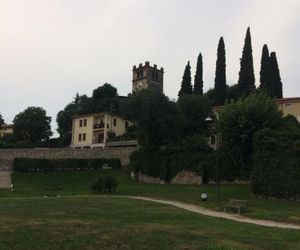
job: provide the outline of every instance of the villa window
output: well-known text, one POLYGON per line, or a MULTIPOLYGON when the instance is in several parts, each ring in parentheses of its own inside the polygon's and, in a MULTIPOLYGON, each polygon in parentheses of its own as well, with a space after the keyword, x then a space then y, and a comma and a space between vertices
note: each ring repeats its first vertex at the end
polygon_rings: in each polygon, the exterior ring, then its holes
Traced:
POLYGON ((86 141, 86 133, 83 133, 83 141, 86 141))
POLYGON ((116 127, 117 123, 117 119, 114 118, 113 121, 113 126, 116 127))
POLYGON ((87 125, 87 119, 84 119, 84 125, 82 126, 86 127, 87 125))
POLYGON ((82 141, 82 134, 78 134, 78 141, 82 141))
POLYGON ((82 127, 83 125, 83 120, 79 120, 79 126, 82 127))

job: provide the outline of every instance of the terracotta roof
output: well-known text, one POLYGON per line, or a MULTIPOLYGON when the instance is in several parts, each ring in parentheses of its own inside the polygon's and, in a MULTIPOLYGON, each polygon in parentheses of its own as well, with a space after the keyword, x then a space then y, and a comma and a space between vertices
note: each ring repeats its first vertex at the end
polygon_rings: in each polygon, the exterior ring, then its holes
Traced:
POLYGON ((277 99, 276 102, 278 104, 293 103, 300 102, 300 97, 294 97, 290 98, 285 98, 277 99))
MULTIPOLYGON (((276 99, 275 103, 276 102, 278 104, 294 103, 298 103, 299 102, 300 104, 300 97, 292 97, 290 98, 284 98, 276 99)), ((222 110, 224 107, 224 105, 220 106, 213 106, 212 109, 213 111, 218 112, 222 111, 222 110)))
POLYGON ((115 114, 108 112, 97 112, 97 113, 81 114, 75 115, 71 118, 74 120, 75 119, 87 117, 96 116, 100 116, 109 115, 120 118, 124 120, 127 120, 120 115, 115 114))

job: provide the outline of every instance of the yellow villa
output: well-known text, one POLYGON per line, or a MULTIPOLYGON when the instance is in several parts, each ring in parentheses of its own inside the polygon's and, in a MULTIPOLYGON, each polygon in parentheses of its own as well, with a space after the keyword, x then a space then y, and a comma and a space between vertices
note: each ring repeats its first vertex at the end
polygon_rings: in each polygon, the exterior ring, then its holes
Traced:
MULTIPOLYGON (((73 118, 72 137, 71 148, 96 148, 110 146, 123 146, 122 142, 119 143, 109 142, 109 134, 113 134, 116 136, 121 136, 126 133, 126 128, 134 124, 133 123, 119 116, 107 113, 94 113, 96 114, 79 115, 73 118)), ((131 143, 136 145, 136 142, 131 142, 131 143)), ((126 146, 130 146, 127 142, 126 146)))
POLYGON ((288 115, 292 115, 296 117, 299 122, 300 122, 300 97, 296 97, 292 98, 287 98, 277 99, 276 102, 278 106, 278 109, 281 110, 284 116, 288 115))
MULTIPOLYGON (((285 98, 277 99, 276 102, 277 105, 279 110, 283 113, 283 116, 292 115, 300 122, 300 97, 294 97, 292 98, 285 98)), ((209 142, 210 146, 214 148, 215 150, 218 146, 218 136, 217 136, 214 135, 209 138, 209 142)), ((224 106, 215 106, 212 108, 217 117, 218 117, 218 115, 222 110, 224 106)))
POLYGON ((12 135, 14 131, 14 129, 13 131, 14 125, 12 124, 2 124, 4 125, 0 126, 0 138, 1 138, 7 135, 12 135))
MULTIPOLYGON (((282 111, 282 112, 284 116, 291 115, 295 116, 300 123, 300 97, 294 97, 292 98, 285 98, 277 99, 276 102, 277 105, 279 110, 282 111)), ((211 109, 217 114, 222 111, 222 110, 224 106, 215 106, 211 109)))

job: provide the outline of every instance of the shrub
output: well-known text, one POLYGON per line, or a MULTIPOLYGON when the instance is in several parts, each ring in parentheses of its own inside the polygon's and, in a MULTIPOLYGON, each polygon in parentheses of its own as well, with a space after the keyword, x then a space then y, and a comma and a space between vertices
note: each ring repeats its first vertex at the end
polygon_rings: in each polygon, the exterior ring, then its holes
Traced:
POLYGON ((102 193, 104 190, 105 185, 104 180, 102 177, 99 177, 98 179, 91 187, 92 192, 97 193, 102 193))
POLYGON ((106 193, 104 192, 113 193, 111 192, 115 193, 116 191, 117 185, 118 185, 116 180, 115 178, 111 176, 108 176, 104 178, 103 177, 99 177, 98 179, 91 187, 92 192, 99 193, 106 193))
POLYGON ((76 159, 72 158, 68 159, 39 159, 19 158, 15 158, 13 165, 14 171, 21 172, 26 172, 49 171, 58 171, 81 170, 92 170, 101 169, 104 167, 110 167, 114 169, 121 168, 121 164, 120 159, 115 158, 107 159, 102 158, 94 159, 76 159))

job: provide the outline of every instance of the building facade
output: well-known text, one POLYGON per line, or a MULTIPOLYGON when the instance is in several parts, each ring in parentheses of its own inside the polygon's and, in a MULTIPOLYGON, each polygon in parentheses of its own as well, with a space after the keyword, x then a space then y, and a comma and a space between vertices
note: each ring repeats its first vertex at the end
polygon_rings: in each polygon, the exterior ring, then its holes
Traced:
POLYGON ((278 109, 282 112, 284 116, 291 115, 295 116, 300 123, 300 97, 295 97, 293 98, 285 98, 277 99, 276 102, 278 106, 278 109))
POLYGON ((143 65, 144 64, 139 64, 139 66, 134 66, 133 68, 132 93, 135 93, 141 90, 146 89, 153 89, 157 90, 162 93, 163 91, 163 83, 164 69, 162 68, 158 69, 157 65, 155 63, 152 67, 148 61, 143 65))
POLYGON ((106 147, 109 140, 110 133, 116 136, 120 136, 126 133, 126 128, 134 124, 133 123, 118 116, 112 114, 106 113, 96 113, 94 114, 80 115, 73 118, 72 133, 72 137, 71 148, 93 148, 106 147))
POLYGON ((12 124, 2 124, 4 125, 0 126, 0 138, 5 136, 8 135, 12 135, 14 131, 14 129, 13 131, 14 125, 12 124))

